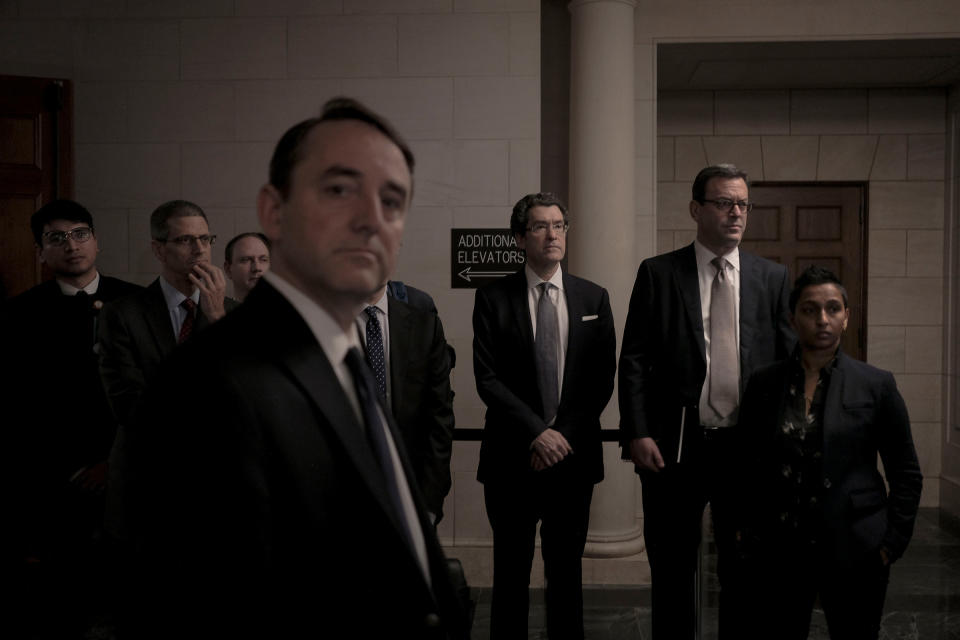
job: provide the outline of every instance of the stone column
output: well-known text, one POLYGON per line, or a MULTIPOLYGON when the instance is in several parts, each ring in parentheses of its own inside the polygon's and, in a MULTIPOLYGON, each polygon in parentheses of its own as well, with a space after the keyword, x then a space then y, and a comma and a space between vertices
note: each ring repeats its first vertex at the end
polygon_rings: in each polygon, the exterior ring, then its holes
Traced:
MULTIPOLYGON (((635 135, 634 0, 573 0, 568 4, 571 14, 570 161, 569 194, 572 227, 568 247, 568 261, 571 272, 603 285, 609 292, 619 339, 621 335, 635 274, 635 135)), ((619 460, 619 447, 613 442, 604 444, 605 481, 595 488, 586 553, 587 557, 622 557, 641 552, 642 544, 636 517, 637 482, 632 466, 619 460)), ((616 429, 619 417, 615 395, 601 419, 605 429, 616 429)))

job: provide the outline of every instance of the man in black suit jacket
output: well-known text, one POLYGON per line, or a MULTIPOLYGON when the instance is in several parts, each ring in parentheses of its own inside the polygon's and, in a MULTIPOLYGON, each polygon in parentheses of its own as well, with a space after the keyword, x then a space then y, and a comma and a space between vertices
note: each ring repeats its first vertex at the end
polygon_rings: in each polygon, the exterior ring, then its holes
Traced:
POLYGON ((412 192, 413 155, 389 125, 357 103, 343 98, 328 102, 322 115, 294 126, 279 141, 270 163, 270 182, 259 190, 257 205, 261 224, 272 245, 272 268, 239 309, 175 351, 145 395, 136 420, 128 429, 129 519, 136 555, 136 634, 149 637, 362 638, 465 638, 464 617, 448 579, 442 551, 427 517, 401 440, 364 364, 354 320, 394 268, 412 192))
POLYGON ((374 314, 381 337, 380 352, 389 355, 383 359, 383 383, 387 402, 404 440, 417 481, 432 521, 437 525, 443 516, 443 502, 451 487, 450 461, 454 428, 453 397, 449 379, 451 366, 442 324, 436 312, 422 310, 388 295, 386 285, 369 299, 369 305, 356 321, 373 371, 378 371, 370 357, 375 351, 368 342, 374 330, 370 313, 374 314))
POLYGON ((6 431, 10 478, 4 482, 13 510, 7 520, 6 534, 13 534, 12 551, 15 570, 9 574, 16 588, 6 591, 23 597, 23 603, 12 607, 16 637, 46 636, 81 637, 91 617, 104 614, 103 590, 106 567, 102 534, 106 463, 116 428, 100 383, 94 349, 96 326, 105 303, 140 290, 139 286, 101 274, 95 264, 99 249, 92 216, 81 204, 68 200, 54 200, 33 213, 30 223, 40 261, 48 267, 54 277, 7 302, 2 308, 3 363, 2 403, 9 415, 6 431), (25 628, 18 628, 16 619, 25 621, 25 628))
POLYGON ((99 334, 100 371, 109 400, 120 424, 129 421, 141 395, 161 364, 177 346, 194 332, 199 332, 237 306, 237 302, 225 297, 226 280, 222 270, 211 264, 211 248, 217 237, 210 234, 206 215, 198 205, 184 200, 174 200, 160 205, 151 215, 151 247, 161 266, 160 276, 144 290, 110 307, 104 314, 99 334))
POLYGON ((554 195, 544 193, 527 195, 514 206, 510 227, 526 257, 526 267, 477 291, 474 312, 474 369, 478 392, 487 408, 477 479, 483 483, 488 516, 494 535, 494 578, 490 637, 526 637, 529 586, 537 522, 542 520, 541 537, 546 583, 547 627, 550 638, 583 638, 581 558, 585 545, 593 485, 603 480, 600 416, 613 391, 616 340, 607 291, 593 283, 564 273, 561 268, 568 225, 566 206, 554 195))
POLYGON ((632 459, 642 480, 645 541, 651 567, 653 598, 653 635, 660 640, 692 638, 695 632, 694 583, 702 515, 706 502, 711 503, 721 582, 720 634, 727 630, 726 616, 735 610, 726 604, 733 587, 724 571, 732 561, 727 501, 737 498, 725 490, 731 474, 728 466, 738 453, 737 408, 741 391, 752 370, 788 355, 794 339, 788 323, 788 275, 785 267, 739 250, 749 211, 747 175, 730 164, 702 169, 694 182, 690 213, 698 225, 695 244, 645 261, 640 265, 629 307, 619 365, 620 440, 625 458, 632 459))

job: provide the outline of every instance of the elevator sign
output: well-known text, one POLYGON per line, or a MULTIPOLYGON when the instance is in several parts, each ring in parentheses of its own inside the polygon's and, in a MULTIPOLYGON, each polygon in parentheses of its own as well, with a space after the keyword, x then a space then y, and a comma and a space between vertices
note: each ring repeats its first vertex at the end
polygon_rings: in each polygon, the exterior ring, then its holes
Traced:
POLYGON ((524 252, 517 247, 516 241, 509 229, 451 229, 451 240, 452 288, 478 288, 497 278, 513 273, 522 267, 525 261, 524 252))

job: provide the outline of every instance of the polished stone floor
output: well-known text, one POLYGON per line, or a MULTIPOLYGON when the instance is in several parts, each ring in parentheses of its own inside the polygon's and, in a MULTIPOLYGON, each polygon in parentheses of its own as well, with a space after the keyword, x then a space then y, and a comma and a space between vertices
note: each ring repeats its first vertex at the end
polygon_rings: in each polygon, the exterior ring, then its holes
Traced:
MULTIPOLYGON (((921 509, 911 543, 905 555, 893 566, 880 636, 881 640, 960 640, 960 521, 941 515, 938 509, 921 509)), ((590 640, 648 640, 650 636, 650 592, 647 586, 625 587, 588 586, 584 592, 586 637, 590 640)), ((716 576, 711 570, 714 558, 707 554, 704 559, 704 599, 702 640, 716 639, 716 576)), ((475 589, 476 611, 472 638, 485 640, 489 635, 490 589, 475 589)), ((546 638, 542 590, 534 590, 532 594, 529 638, 546 638)), ((815 609, 809 640, 825 640, 829 637, 822 612, 815 609)))

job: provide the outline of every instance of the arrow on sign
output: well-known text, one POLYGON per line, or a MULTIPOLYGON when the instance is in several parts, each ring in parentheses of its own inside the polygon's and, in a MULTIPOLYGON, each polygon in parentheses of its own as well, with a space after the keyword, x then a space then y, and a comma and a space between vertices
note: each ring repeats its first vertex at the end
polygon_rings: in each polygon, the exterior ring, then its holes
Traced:
POLYGON ((471 278, 496 277, 501 277, 513 273, 513 271, 475 271, 471 272, 471 267, 468 267, 457 274, 467 282, 471 282, 471 278))

